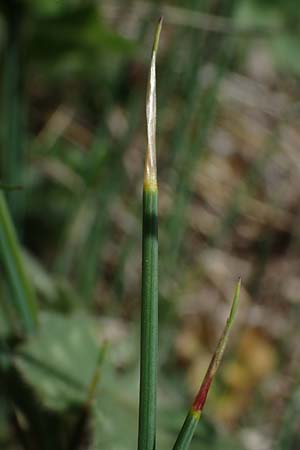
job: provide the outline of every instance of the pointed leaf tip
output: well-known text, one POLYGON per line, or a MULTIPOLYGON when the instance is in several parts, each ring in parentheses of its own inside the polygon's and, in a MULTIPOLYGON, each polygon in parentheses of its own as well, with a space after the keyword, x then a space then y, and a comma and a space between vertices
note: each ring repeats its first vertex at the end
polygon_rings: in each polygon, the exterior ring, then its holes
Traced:
POLYGON ((228 320, 229 327, 231 326, 234 320, 236 313, 239 301, 241 284, 241 277, 239 277, 236 286, 234 295, 230 312, 228 320))
POLYGON ((196 396, 192 407, 192 411, 197 411, 201 412, 204 406, 211 384, 221 362, 226 346, 231 326, 232 326, 236 313, 238 305, 240 292, 241 282, 241 278, 239 278, 236 286, 232 303, 231 309, 222 334, 215 351, 213 355, 205 376, 200 388, 196 396))
POLYGON ((147 134, 147 149, 145 163, 144 187, 149 190, 157 190, 156 167, 156 56, 162 24, 162 19, 160 19, 157 26, 152 51, 151 62, 149 74, 146 101, 147 134))
POLYGON ((159 19, 156 30, 155 35, 153 47, 152 53, 156 53, 158 48, 159 40, 162 27, 163 22, 163 18, 162 15, 159 19))

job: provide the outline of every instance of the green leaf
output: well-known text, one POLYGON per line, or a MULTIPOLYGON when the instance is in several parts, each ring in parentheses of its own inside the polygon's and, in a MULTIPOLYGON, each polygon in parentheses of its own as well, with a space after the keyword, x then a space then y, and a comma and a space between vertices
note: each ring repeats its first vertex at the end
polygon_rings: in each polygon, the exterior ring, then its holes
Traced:
POLYGON ((81 314, 76 316, 66 317, 55 314, 45 313, 41 315, 39 332, 37 336, 28 340, 18 351, 16 361, 18 367, 29 384, 34 387, 41 400, 47 406, 55 410, 62 410, 68 408, 72 403, 81 404, 86 400, 88 388, 96 368, 99 350, 93 330, 95 325, 92 320, 81 314))

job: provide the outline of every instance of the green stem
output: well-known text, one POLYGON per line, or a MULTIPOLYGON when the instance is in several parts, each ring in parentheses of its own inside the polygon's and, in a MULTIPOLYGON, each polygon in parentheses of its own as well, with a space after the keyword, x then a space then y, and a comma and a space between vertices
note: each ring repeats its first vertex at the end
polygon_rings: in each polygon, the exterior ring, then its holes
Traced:
POLYGON ((156 439, 156 390, 157 368, 158 324, 158 231, 157 219, 158 197, 156 174, 156 151, 155 144, 156 122, 156 84, 155 69, 157 48, 162 22, 160 19, 156 32, 152 55, 148 85, 146 102, 147 130, 148 144, 145 161, 144 187, 143 194, 143 238, 142 261, 141 336, 140 396, 139 411, 139 421, 138 450, 154 450, 156 439))
POLYGON ((139 422, 139 435, 138 450, 153 450, 155 446, 156 416, 156 394, 157 360, 158 314, 158 301, 157 270, 158 252, 157 229, 157 192, 145 190, 143 198, 143 245, 142 268, 142 298, 141 321, 141 358, 140 381, 140 399, 139 422))
POLYGON ((188 413, 184 423, 181 429, 174 445, 173 450, 187 450, 190 444, 201 416, 207 397, 212 382, 221 362, 226 346, 230 330, 233 324, 237 309, 239 299, 241 280, 239 280, 236 286, 231 308, 227 321, 222 334, 212 358, 200 388, 188 413))
POLYGON ((196 429, 200 418, 200 414, 195 413, 194 411, 190 410, 187 415, 183 425, 175 443, 173 450, 179 450, 186 449, 189 447, 196 429))

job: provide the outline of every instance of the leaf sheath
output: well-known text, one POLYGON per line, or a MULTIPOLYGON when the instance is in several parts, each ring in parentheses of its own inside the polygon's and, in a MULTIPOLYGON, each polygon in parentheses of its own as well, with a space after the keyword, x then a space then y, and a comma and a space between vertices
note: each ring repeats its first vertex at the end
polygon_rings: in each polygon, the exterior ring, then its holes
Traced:
POLYGON ((201 416, 202 411, 204 407, 209 390, 215 375, 221 362, 227 342, 230 330, 233 324, 237 309, 239 299, 241 280, 239 280, 236 286, 231 308, 228 318, 214 354, 212 358, 200 388, 188 413, 184 423, 181 429, 174 445, 173 450, 187 450, 190 444, 201 416))
POLYGON ((147 149, 145 159, 143 202, 143 225, 142 268, 141 320, 140 387, 139 419, 138 450, 154 450, 156 439, 156 390, 157 368, 158 326, 158 229, 157 221, 158 199, 156 168, 156 144, 155 140, 156 128, 156 55, 162 20, 160 20, 156 31, 151 60, 146 100, 147 134, 147 149))

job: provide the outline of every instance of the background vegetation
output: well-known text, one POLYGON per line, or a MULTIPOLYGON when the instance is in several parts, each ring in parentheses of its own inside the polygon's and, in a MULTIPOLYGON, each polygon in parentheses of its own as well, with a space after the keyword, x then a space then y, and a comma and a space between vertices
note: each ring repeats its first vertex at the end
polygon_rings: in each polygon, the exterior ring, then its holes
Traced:
POLYGON ((0 198, 0 390, 0 447, 9 450, 87 449, 128 450, 136 447, 137 431, 141 237, 141 199, 145 141, 145 94, 148 65, 155 24, 160 13, 165 19, 158 58, 158 149, 160 266, 159 271, 159 381, 158 448, 171 448, 192 397, 198 387, 227 314, 234 285, 239 275, 243 280, 240 309, 230 346, 208 401, 205 415, 191 449, 220 450, 296 450, 300 446, 299 349, 300 262, 299 207, 300 192, 299 81, 300 13, 295 0, 191 0, 166 2, 69 0, 12 0, 1 2, 0 31, 1 70, 1 187, 12 185, 20 189, 4 191, 0 198))

